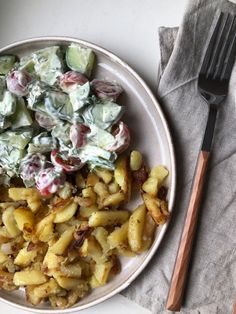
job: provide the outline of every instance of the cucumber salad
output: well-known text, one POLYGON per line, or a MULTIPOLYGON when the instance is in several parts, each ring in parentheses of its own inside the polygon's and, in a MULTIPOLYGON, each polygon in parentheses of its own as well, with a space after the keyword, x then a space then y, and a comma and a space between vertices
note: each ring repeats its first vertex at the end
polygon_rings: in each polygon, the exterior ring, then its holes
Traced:
POLYGON ((0 184, 10 186, 12 178, 17 177, 22 179, 26 187, 37 187, 41 194, 46 196, 56 192, 64 183, 67 175, 77 171, 86 165, 90 169, 97 167, 109 169, 114 169, 114 164, 119 154, 128 148, 130 141, 129 127, 121 120, 125 109, 122 105, 117 104, 117 99, 122 92, 122 87, 113 82, 94 78, 90 80, 95 61, 95 53, 90 49, 73 43, 67 47, 52 46, 34 52, 21 58, 13 55, 0 55, 0 184))

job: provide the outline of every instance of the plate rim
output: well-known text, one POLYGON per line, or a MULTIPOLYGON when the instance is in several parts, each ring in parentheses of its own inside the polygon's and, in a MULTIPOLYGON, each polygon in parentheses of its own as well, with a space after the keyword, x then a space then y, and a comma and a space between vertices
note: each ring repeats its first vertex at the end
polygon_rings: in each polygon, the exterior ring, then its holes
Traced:
MULTIPOLYGON (((173 140, 172 139, 170 129, 162 109, 157 99, 152 91, 147 84, 137 72, 128 64, 111 51, 89 41, 69 36, 38 36, 34 37, 15 41, 5 46, 0 48, 0 54, 6 50, 19 47, 19 46, 32 43, 48 41, 65 41, 78 43, 96 50, 109 57, 113 61, 117 63, 127 70, 141 85, 151 99, 156 109, 162 123, 167 140, 168 146, 170 153, 170 159, 172 171, 171 182, 171 188, 169 202, 169 209, 172 214, 176 191, 176 182, 177 178, 176 163, 173 140)), ((36 313, 55 313, 59 314, 70 313, 83 310, 99 304, 119 293, 128 287, 140 274, 142 272, 153 257, 157 250, 166 232, 171 219, 169 219, 162 228, 158 236, 158 239, 155 244, 150 250, 143 263, 139 268, 130 275, 126 282, 121 285, 107 294, 95 300, 83 305, 78 305, 74 307, 65 309, 38 309, 22 305, 6 299, 0 296, 0 301, 19 309, 36 313)))

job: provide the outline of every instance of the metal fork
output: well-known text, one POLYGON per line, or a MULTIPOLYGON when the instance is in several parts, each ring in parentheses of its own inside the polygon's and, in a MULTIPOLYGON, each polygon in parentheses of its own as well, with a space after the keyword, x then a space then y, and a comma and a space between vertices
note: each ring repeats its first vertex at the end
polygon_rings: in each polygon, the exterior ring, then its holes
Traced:
POLYGON ((209 106, 208 118, 205 132, 201 148, 197 162, 192 187, 191 195, 178 251, 167 300, 166 308, 173 311, 179 311, 181 307, 186 278, 190 260, 192 246, 196 230, 198 216, 201 199, 208 162, 211 149, 218 108, 227 95, 230 77, 235 59, 236 49, 236 17, 228 13, 221 13, 219 17, 204 58, 199 75, 198 82, 198 89, 200 93, 209 106))

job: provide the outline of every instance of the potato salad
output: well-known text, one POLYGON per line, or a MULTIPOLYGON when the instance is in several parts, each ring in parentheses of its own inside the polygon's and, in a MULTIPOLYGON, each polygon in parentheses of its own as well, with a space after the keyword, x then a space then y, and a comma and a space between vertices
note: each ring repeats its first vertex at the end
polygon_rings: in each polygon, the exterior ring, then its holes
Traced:
POLYGON ((165 223, 169 216, 165 181, 169 173, 165 166, 159 165, 149 170, 141 153, 136 150, 128 151, 131 138, 129 129, 122 119, 126 109, 119 98, 123 91, 122 87, 114 81, 94 77, 94 69, 96 65, 96 55, 90 48, 71 43, 68 47, 50 46, 21 57, 10 55, 0 55, 0 288, 9 292, 24 287, 27 301, 36 306, 43 302, 48 302, 53 308, 66 308, 73 305, 88 294, 91 290, 104 285, 121 271, 120 256, 133 257, 149 249, 153 242, 156 227, 165 223), (136 193, 141 203, 135 208, 127 209, 130 197, 136 193))

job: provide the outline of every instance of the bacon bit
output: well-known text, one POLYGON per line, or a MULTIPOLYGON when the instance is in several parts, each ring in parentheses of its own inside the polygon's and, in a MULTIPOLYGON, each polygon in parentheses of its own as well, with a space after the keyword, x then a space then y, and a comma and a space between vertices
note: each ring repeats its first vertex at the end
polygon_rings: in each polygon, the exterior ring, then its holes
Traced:
POLYGON ((161 186, 158 191, 158 198, 162 200, 166 200, 167 192, 168 194, 168 189, 166 187, 162 186, 161 186))
POLYGON ((132 173, 133 181, 135 185, 138 189, 141 189, 142 186, 145 181, 147 180, 148 176, 148 172, 146 167, 144 163, 143 163, 140 169, 136 171, 133 171, 132 173))
POLYGON ((86 224, 81 224, 80 229, 74 232, 74 240, 75 238, 74 247, 76 248, 80 248, 83 244, 85 239, 89 237, 93 230, 93 228, 89 227, 86 222, 86 224))

